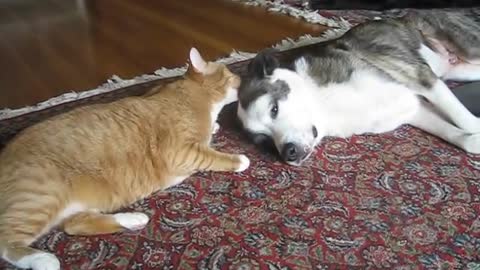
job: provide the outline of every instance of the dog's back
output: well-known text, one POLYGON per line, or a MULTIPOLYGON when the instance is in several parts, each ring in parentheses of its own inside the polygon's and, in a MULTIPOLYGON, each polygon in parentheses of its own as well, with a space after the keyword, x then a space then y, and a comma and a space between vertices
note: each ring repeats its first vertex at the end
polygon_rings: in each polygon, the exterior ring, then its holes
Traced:
POLYGON ((434 49, 437 41, 444 45, 448 51, 456 54, 462 59, 476 59, 480 58, 480 9, 462 9, 458 10, 429 10, 413 11, 402 19, 404 23, 417 30, 422 34, 424 40, 434 49))
POLYGON ((316 52, 312 52, 313 56, 309 60, 313 69, 311 73, 320 84, 336 80, 348 73, 339 74, 338 70, 346 71, 350 70, 369 69, 381 75, 413 88, 418 89, 429 89, 437 78, 443 76, 451 66, 464 62, 473 63, 480 63, 480 12, 474 9, 469 10, 451 11, 436 10, 413 11, 403 18, 372 21, 354 27, 343 36, 331 42, 316 52), (333 78, 326 80, 325 76, 333 78), (332 57, 332 61, 327 60, 332 57))

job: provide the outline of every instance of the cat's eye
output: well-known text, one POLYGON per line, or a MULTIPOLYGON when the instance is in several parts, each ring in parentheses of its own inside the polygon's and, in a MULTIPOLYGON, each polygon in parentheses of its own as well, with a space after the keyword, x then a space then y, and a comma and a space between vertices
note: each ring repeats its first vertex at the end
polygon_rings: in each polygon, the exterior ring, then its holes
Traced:
POLYGON ((278 105, 276 102, 272 107, 270 112, 271 114, 271 116, 274 120, 278 114, 278 109, 279 111, 278 105))

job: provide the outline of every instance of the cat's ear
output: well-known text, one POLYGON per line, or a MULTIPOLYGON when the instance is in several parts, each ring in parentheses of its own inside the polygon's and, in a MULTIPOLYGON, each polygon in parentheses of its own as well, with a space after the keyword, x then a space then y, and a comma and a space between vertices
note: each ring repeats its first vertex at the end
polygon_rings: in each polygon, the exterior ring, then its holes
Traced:
POLYGON ((203 74, 207 74, 209 72, 208 68, 208 64, 203 58, 199 52, 196 48, 192 47, 190 51, 189 58, 191 66, 192 67, 194 72, 203 74))
POLYGON ((248 65, 248 74, 253 77, 261 78, 272 75, 275 69, 280 66, 278 59, 274 55, 277 51, 274 49, 265 49, 257 54, 248 65))

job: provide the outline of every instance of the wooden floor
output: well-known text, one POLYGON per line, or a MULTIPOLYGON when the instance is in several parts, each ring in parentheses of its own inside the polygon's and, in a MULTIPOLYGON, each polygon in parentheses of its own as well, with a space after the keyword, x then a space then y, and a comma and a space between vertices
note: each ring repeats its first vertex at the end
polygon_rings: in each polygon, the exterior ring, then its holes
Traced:
POLYGON ((0 7, 0 108, 15 108, 33 104, 72 90, 86 90, 96 87, 114 74, 127 78, 151 72, 160 67, 174 67, 184 65, 189 48, 195 45, 209 60, 224 56, 234 49, 248 51, 257 51, 273 44, 286 37, 297 37, 305 33, 318 34, 325 30, 324 26, 312 25, 287 16, 270 13, 259 7, 249 7, 223 0, 90 0, 5 0, 0 7))

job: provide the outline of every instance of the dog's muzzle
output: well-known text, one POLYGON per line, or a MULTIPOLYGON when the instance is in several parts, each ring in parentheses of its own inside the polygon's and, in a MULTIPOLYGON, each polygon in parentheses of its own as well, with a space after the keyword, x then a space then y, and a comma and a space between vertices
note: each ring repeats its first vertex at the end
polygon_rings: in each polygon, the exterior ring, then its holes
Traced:
POLYGON ((280 153, 283 160, 290 164, 295 165, 299 165, 308 155, 308 153, 303 146, 297 145, 293 143, 288 143, 284 144, 280 153))

